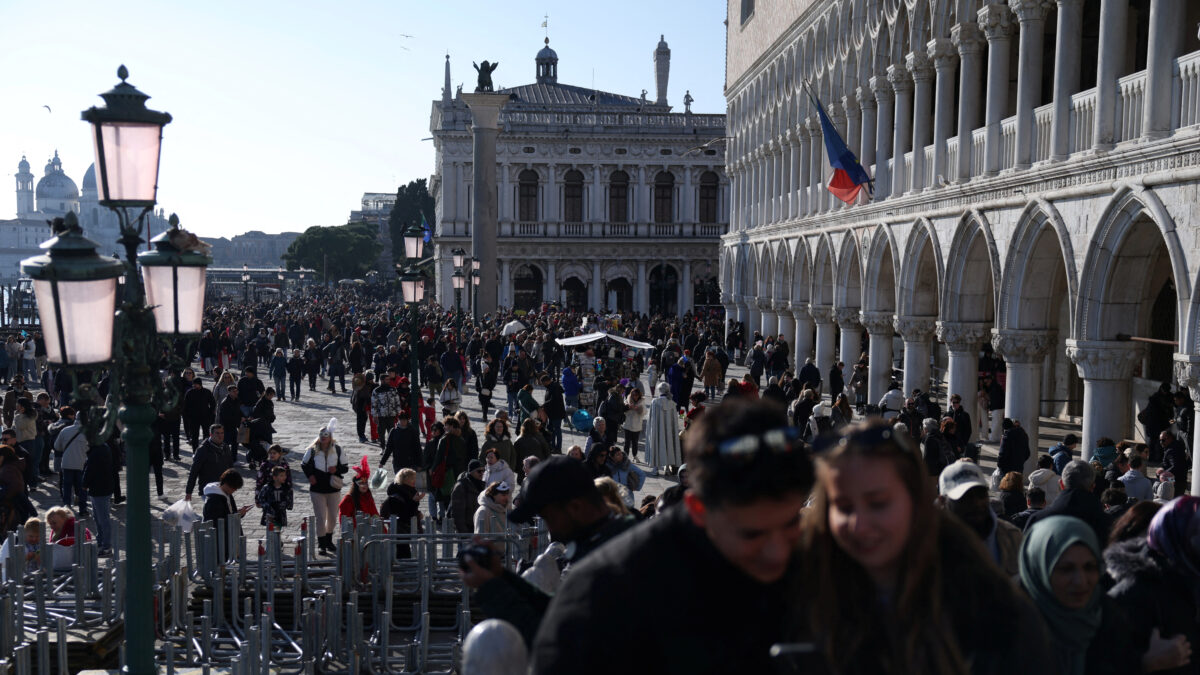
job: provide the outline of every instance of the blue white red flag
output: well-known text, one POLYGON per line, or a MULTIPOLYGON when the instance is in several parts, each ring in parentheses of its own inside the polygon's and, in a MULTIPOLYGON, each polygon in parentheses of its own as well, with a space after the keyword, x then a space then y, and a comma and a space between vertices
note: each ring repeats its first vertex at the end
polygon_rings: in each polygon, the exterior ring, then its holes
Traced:
POLYGON ((809 92, 809 96, 817 109, 825 145, 833 173, 826 186, 829 192, 847 204, 853 204, 865 184, 870 191, 871 179, 854 154, 848 147, 832 123, 820 101, 809 92))

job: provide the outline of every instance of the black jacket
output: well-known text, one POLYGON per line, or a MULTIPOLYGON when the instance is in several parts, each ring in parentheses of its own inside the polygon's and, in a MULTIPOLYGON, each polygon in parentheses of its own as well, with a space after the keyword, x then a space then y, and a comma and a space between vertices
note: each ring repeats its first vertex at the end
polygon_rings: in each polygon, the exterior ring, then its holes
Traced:
POLYGON ((787 638, 785 630, 791 604, 787 577, 773 584, 758 583, 728 561, 714 547, 703 530, 694 525, 686 509, 669 509, 658 517, 627 532, 598 549, 570 571, 549 607, 533 645, 531 673, 571 673, 575 675, 642 672, 659 674, 734 673, 772 673, 776 668, 769 655, 770 646, 787 638), (633 648, 613 648, 627 640, 629 613, 637 607, 670 606, 672 619, 655 625, 655 639, 633 648), (714 617, 737 617, 736 621, 714 620, 714 617))
POLYGON ((478 507, 477 503, 478 497, 485 487, 482 480, 476 479, 466 472, 462 472, 458 477, 451 493, 450 510, 456 532, 462 534, 474 532, 473 516, 478 507))
POLYGON ((225 430, 225 438, 227 443, 234 447, 237 447, 237 433, 243 416, 240 407, 240 403, 238 399, 227 395, 221 402, 218 408, 218 421, 225 430))
POLYGON ((254 405, 262 395, 265 390, 265 386, 260 378, 244 376, 237 382, 238 394, 238 399, 241 404, 249 407, 254 405))
POLYGON ((1090 492, 1080 489, 1072 489, 1061 492, 1052 504, 1036 513, 1031 515, 1025 525, 1024 531, 1028 533, 1031 527, 1040 520, 1055 515, 1067 515, 1077 517, 1091 526, 1100 542, 1107 542, 1111 524, 1110 519, 1100 502, 1098 497, 1090 492))
POLYGON ((556 381, 552 379, 550 383, 547 387, 543 404, 543 408, 549 419, 564 419, 566 414, 564 394, 562 386, 556 381))
POLYGON ((1016 426, 1004 432, 1001 440, 997 462, 997 466, 1003 473, 1024 471, 1024 465, 1030 455, 1029 441, 1027 433, 1021 428, 1016 426))
MULTIPOLYGON (((1118 542, 1104 552, 1105 569, 1115 582, 1108 594, 1127 614, 1136 654, 1142 654, 1148 648, 1151 629, 1158 628, 1163 638, 1183 634, 1193 647, 1200 643, 1200 622, 1197 618, 1197 599, 1191 590, 1199 581, 1186 579, 1169 561, 1149 548, 1144 538, 1118 542)), ((1167 675, 1182 675, 1195 672, 1195 655, 1191 666, 1167 671, 1158 671, 1167 675)), ((1136 668, 1122 672, 1139 672, 1136 668)))
POLYGON ((384 464, 390 456, 392 460, 393 471, 397 472, 403 468, 419 469, 423 466, 422 457, 422 447, 416 427, 411 422, 405 427, 395 426, 389 434, 384 451, 379 461, 380 466, 384 464))
POLYGON ((185 494, 193 494, 195 486, 199 484, 202 488, 211 483, 219 481, 221 474, 226 470, 232 467, 232 456, 224 446, 217 445, 207 438, 197 449, 194 454, 185 490, 185 494))
POLYGON ((202 386, 189 389, 183 396, 182 415, 185 419, 194 420, 203 425, 212 423, 215 418, 217 404, 211 391, 202 386))
POLYGON ((106 443, 90 445, 87 455, 87 461, 84 471, 83 482, 89 496, 100 497, 110 496, 114 493, 115 483, 115 478, 112 451, 106 443))

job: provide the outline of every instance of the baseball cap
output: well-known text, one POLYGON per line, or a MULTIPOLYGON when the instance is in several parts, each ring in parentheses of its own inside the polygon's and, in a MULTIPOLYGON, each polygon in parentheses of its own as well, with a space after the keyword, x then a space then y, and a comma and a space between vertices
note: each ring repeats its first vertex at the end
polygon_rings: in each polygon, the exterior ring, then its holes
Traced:
POLYGON ((522 488, 520 505, 510 513, 510 520, 517 523, 527 523, 545 507, 551 505, 594 494, 597 490, 590 472, 583 463, 563 455, 556 455, 540 462, 527 476, 522 488))
POLYGON ((971 489, 978 486, 988 489, 988 482, 981 469, 975 463, 959 461, 951 464, 942 471, 938 479, 939 493, 949 499, 956 501, 961 498, 971 489))

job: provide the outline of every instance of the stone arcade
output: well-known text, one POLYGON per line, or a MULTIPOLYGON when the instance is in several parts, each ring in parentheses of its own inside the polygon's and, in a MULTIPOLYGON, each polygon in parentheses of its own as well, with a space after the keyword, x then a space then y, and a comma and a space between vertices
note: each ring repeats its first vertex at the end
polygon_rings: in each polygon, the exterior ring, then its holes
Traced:
POLYGON ((813 353, 825 373, 839 350, 847 363, 857 359, 862 330, 869 335, 871 401, 882 395, 894 357, 903 356, 904 390, 929 387, 932 366, 946 372, 948 391, 974 400, 979 351, 987 343, 1006 361, 1006 411, 1038 438, 1038 416, 1082 417, 1084 456, 1100 436, 1135 438, 1135 409, 1161 381, 1189 387, 1200 404, 1200 295, 1191 292, 1200 274, 1195 203, 1200 199, 1200 4, 1178 0, 1016 0, 996 4, 967 0, 821 0, 787 4, 729 0, 727 78, 731 225, 722 247, 721 284, 724 307, 753 330, 794 336, 797 356, 813 353), (807 81, 875 182, 873 198, 848 207, 828 194, 822 183, 829 167, 813 108, 800 87, 807 81), (1153 338, 1165 343, 1130 342, 1125 336, 1153 338))

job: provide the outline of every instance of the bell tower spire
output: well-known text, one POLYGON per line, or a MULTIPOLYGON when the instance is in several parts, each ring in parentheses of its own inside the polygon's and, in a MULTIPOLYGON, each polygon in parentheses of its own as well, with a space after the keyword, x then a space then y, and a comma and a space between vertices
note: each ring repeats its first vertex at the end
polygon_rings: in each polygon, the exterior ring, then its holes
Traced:
POLYGON ((444 74, 444 84, 442 96, 442 103, 445 105, 450 105, 452 98, 450 63, 450 56, 447 52, 445 59, 444 74))

